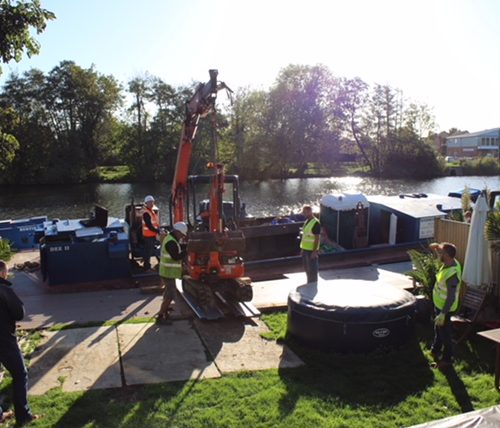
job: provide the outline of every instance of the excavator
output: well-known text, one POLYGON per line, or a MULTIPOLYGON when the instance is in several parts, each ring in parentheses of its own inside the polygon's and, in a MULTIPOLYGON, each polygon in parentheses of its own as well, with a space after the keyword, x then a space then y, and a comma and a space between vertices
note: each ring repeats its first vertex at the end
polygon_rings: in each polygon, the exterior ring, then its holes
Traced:
POLYGON ((215 113, 215 104, 218 92, 224 89, 231 92, 225 83, 217 80, 218 70, 209 70, 210 80, 199 85, 185 107, 185 114, 177 157, 170 199, 170 215, 171 224, 182 221, 190 226, 187 243, 187 259, 185 263, 185 274, 182 280, 182 296, 200 319, 219 319, 230 313, 246 317, 259 316, 259 312, 250 302, 253 296, 251 281, 245 274, 242 256, 245 249, 245 237, 238 227, 239 209, 238 180, 237 176, 225 176, 223 164, 212 162, 208 163, 207 167, 211 174, 206 176, 189 176, 189 167, 195 138, 200 119, 215 113), (192 203, 193 215, 189 214, 190 200, 195 201, 196 184, 209 185, 209 198, 202 213, 195 214, 199 207, 192 203), (233 188, 233 200, 230 204, 223 200, 226 183, 231 183, 233 188), (227 206, 232 207, 232 212, 228 213, 227 206), (191 218, 202 220, 190 222, 191 218))

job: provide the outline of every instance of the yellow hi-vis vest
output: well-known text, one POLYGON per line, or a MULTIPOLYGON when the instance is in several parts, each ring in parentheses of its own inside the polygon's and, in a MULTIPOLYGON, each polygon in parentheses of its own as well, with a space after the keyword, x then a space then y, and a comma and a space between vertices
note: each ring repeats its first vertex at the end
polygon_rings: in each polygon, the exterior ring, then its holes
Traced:
POLYGON ((300 249, 309 251, 318 250, 314 246, 315 236, 312 231, 314 227, 320 221, 314 217, 304 225, 302 232, 302 236, 300 244, 300 249))
POLYGON ((167 242, 174 241, 178 247, 179 254, 181 252, 181 248, 178 242, 172 234, 169 234, 163 241, 161 246, 160 259, 160 263, 159 276, 166 278, 182 278, 182 261, 172 259, 169 253, 166 248, 167 242))
POLYGON ((457 285, 453 303, 450 308, 450 312, 454 312, 458 309, 460 292, 462 281, 462 271, 459 262, 455 260, 455 266, 442 266, 436 276, 436 282, 433 291, 433 302, 436 307, 441 310, 445 304, 447 296, 447 280, 456 275, 458 280, 458 285, 457 285))

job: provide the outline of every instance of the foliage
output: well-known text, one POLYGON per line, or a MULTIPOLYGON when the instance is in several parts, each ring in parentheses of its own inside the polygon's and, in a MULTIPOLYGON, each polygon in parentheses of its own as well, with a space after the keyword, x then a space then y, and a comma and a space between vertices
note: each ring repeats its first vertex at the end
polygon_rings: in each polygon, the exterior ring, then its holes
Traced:
POLYGON ((45 30, 47 21, 55 19, 55 15, 50 11, 41 8, 39 0, 24 1, 16 1, 14 5, 11 0, 0 0, 0 62, 7 63, 12 60, 19 62, 24 52, 30 57, 39 53, 40 48, 39 44, 30 33, 30 29, 34 29, 38 35, 45 30))
POLYGON ((233 103, 229 112, 229 125, 224 131, 221 136, 222 153, 228 157, 228 170, 246 178, 255 179, 261 178, 265 170, 269 168, 270 152, 270 146, 266 128, 266 113, 268 109, 269 99, 268 94, 263 91, 251 91, 244 89, 239 89, 234 95, 233 103), (228 155, 232 154, 232 160, 228 155))
MULTIPOLYGON (((369 85, 359 78, 348 79, 336 76, 325 66, 290 65, 281 70, 270 90, 237 89, 232 105, 222 107, 222 99, 218 100, 218 114, 200 120, 194 144, 189 173, 205 173, 207 161, 223 161, 228 172, 238 174, 244 179, 303 177, 310 175, 330 175, 344 169, 343 164, 348 158, 353 163, 358 157, 363 160, 359 166, 373 176, 423 178, 442 175, 443 165, 428 143, 434 123, 429 107, 405 100, 401 91, 386 85, 369 85)), ((0 183, 60 183, 99 180, 98 165, 127 165, 130 170, 129 179, 135 181, 170 181, 173 177, 186 102, 192 95, 196 85, 173 87, 159 78, 148 74, 131 79, 124 89, 110 76, 101 75, 94 68, 84 69, 70 61, 63 61, 46 75, 35 68, 20 76, 10 75, 0 96, 0 108, 7 113, 0 115, 0 129, 18 139, 5 144, 3 162, 0 166, 0 183), (123 110, 119 110, 124 99, 129 101, 123 110)))
POLYGON ((9 241, 5 240, 0 237, 0 260, 7 261, 12 257, 12 252, 11 247, 9 241))
POLYGON ((381 162, 383 166, 380 172, 384 177, 403 178, 411 178, 420 179, 440 175, 442 174, 442 168, 433 150, 429 145, 418 139, 412 134, 407 136, 401 136, 399 142, 395 144, 393 150, 389 151, 381 156, 381 162))
POLYGON ((99 74, 92 68, 84 69, 69 61, 63 61, 46 75, 39 70, 30 70, 21 76, 11 75, 7 81, 3 92, 0 96, 0 108, 9 109, 16 120, 3 121, 2 126, 7 133, 14 135, 19 143, 19 147, 11 164, 0 176, 1 181, 9 183, 47 183, 84 181, 91 177, 91 171, 96 168, 102 154, 108 150, 109 141, 113 138, 110 133, 115 120, 112 115, 121 103, 120 87, 113 77, 99 74))
POLYGON ((461 197, 461 201, 462 211, 465 213, 472 210, 472 201, 470 191, 468 186, 465 186, 464 190, 461 197))
POLYGON ((271 155, 269 161, 280 179, 290 176, 290 169, 296 168, 300 177, 307 168, 307 162, 320 162, 331 166, 337 161, 340 145, 341 129, 339 112, 337 108, 341 89, 339 82, 326 67, 321 65, 313 66, 290 65, 281 71, 269 93, 269 108, 266 115, 266 125, 269 142, 271 146, 271 155))
MULTIPOLYGON (((14 160, 16 153, 20 146, 16 138, 12 135, 5 133, 1 131, 2 127, 1 125, 2 119, 0 117, 0 174, 4 173, 10 166, 14 160)), ((0 109, 0 116, 3 113, 0 109)))
MULTIPOLYGON (((136 77, 129 82, 129 91, 134 97, 134 102, 129 109, 131 122, 123 130, 123 138, 122 159, 130 168, 131 177, 140 181, 171 180, 173 176, 178 146, 184 115, 184 103, 191 94, 191 90, 183 87, 174 88, 156 77, 148 76, 136 77), (149 113, 150 109, 155 111, 154 115, 149 113)), ((196 165, 196 158, 201 150, 196 150, 192 160, 192 165, 196 165)), ((197 144, 203 132, 200 125, 200 134, 197 140, 197 144)))
MULTIPOLYGON (((38 0, 26 1, 19 1, 14 4, 11 0, 0 0, 0 62, 7 63, 12 60, 19 62, 25 50, 29 58, 33 55, 38 54, 40 47, 38 43, 30 33, 30 29, 35 30, 37 34, 43 32, 46 26, 46 22, 55 18, 55 15, 49 11, 41 8, 38 0)), ((0 175, 6 171, 13 161, 19 146, 17 139, 6 131, 6 123, 11 124, 16 118, 15 112, 8 108, 4 108, 0 107, 0 175)), ((0 76, 3 70, 0 66, 0 76)))
POLYGON ((447 214, 447 218, 450 220, 456 221, 459 222, 463 222, 465 221, 464 212, 460 210, 452 210, 447 214))
POLYGON ((496 252, 500 252, 500 210, 492 210, 488 215, 487 220, 485 224, 485 236, 487 240, 491 241, 492 249, 496 252))
POLYGON ((460 165, 463 169, 464 175, 478 175, 491 176, 500 175, 500 164, 499 160, 494 158, 488 157, 481 157, 481 158, 469 160, 464 160, 460 161, 460 165))
POLYGON ((104 182, 112 183, 123 182, 128 182, 130 179, 130 170, 128 166, 124 165, 118 165, 120 166, 99 167, 97 168, 98 180, 104 182))
POLYGON ((413 269, 405 274, 423 286, 423 293, 427 298, 432 299, 432 292, 436 279, 436 275, 440 267, 440 262, 434 253, 424 252, 420 252, 416 250, 410 250, 408 251, 413 267, 413 269))

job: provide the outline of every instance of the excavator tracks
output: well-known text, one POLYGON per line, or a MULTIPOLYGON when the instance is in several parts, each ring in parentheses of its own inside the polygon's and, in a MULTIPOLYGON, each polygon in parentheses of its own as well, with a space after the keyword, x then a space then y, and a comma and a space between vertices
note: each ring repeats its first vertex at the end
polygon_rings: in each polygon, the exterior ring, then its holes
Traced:
POLYGON ((182 282, 182 288, 179 292, 198 318, 208 320, 214 320, 222 318, 229 315, 248 318, 260 316, 260 311, 251 304, 253 294, 249 278, 245 278, 234 280, 217 285, 211 285, 195 280, 188 276, 184 276, 182 282))

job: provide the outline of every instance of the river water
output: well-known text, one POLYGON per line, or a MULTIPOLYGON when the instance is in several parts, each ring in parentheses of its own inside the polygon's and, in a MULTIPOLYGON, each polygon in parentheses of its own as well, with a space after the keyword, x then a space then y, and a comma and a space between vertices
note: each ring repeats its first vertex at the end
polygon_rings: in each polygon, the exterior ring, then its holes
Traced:
MULTIPOLYGON (((500 190, 500 177, 475 177, 446 177, 422 181, 377 179, 364 177, 343 177, 273 180, 240 183, 241 200, 246 203, 247 212, 255 216, 263 216, 285 214, 299 210, 303 204, 310 204, 318 208, 320 199, 324 194, 351 191, 361 192, 367 195, 395 195, 403 193, 433 193, 445 195, 449 192, 459 190, 466 186, 481 189, 500 190)), ((96 204, 106 207, 111 215, 117 217, 124 217, 123 207, 134 198, 136 202, 142 201, 145 195, 150 194, 154 195, 161 212, 161 220, 166 223, 168 216, 168 205, 170 185, 161 183, 147 184, 143 183, 121 184, 48 185, 40 186, 5 186, 0 188, 0 220, 15 219, 44 215, 50 218, 86 218, 96 204)))

